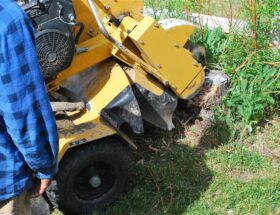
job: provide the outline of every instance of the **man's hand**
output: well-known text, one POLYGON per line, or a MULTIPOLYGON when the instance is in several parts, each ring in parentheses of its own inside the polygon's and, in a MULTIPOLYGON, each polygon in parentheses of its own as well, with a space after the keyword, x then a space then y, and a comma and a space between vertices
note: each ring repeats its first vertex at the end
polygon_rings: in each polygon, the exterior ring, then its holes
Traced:
POLYGON ((46 190, 51 183, 51 180, 49 179, 41 179, 37 185, 31 189, 28 193, 29 198, 36 198, 42 195, 46 190))

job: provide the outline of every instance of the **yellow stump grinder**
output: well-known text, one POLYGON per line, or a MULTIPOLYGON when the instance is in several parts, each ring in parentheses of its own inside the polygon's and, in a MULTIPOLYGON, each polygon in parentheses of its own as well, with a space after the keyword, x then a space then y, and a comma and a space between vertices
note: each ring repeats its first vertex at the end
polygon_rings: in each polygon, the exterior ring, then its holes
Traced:
POLYGON ((159 22, 150 17, 144 17, 143 12, 144 4, 142 0, 19 0, 18 3, 30 17, 36 30, 36 41, 38 56, 56 118, 60 136, 59 155, 59 171, 53 186, 56 194, 52 199, 62 211, 68 214, 86 213, 99 208, 103 208, 117 200, 122 194, 126 192, 133 175, 134 163, 126 145, 137 147, 123 130, 128 128, 135 133, 144 133, 144 121, 163 129, 169 130, 173 129, 172 116, 176 108, 178 99, 187 100, 193 98, 200 90, 205 80, 205 73, 200 63, 194 59, 191 50, 186 48, 186 44, 193 33, 195 27, 182 20, 166 20, 159 22))

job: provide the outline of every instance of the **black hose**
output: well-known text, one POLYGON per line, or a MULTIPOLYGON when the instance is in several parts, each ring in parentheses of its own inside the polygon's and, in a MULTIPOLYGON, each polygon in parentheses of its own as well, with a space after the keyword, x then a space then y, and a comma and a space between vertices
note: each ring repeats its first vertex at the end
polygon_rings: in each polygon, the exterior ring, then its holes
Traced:
POLYGON ((50 212, 52 212, 56 209, 52 202, 51 201, 47 193, 45 192, 44 191, 43 195, 42 195, 47 204, 48 204, 50 212))
POLYGON ((76 25, 77 26, 81 27, 80 28, 75 38, 75 44, 78 44, 79 42, 80 37, 84 30, 84 28, 85 28, 83 23, 79 22, 77 22, 76 25))

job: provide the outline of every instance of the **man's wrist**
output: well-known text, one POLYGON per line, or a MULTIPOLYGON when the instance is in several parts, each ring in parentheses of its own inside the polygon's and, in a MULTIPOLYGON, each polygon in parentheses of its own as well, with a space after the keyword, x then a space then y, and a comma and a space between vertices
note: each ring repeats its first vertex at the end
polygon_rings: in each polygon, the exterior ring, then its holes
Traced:
POLYGON ((52 179, 55 175, 56 174, 58 169, 58 165, 55 165, 55 166, 48 168, 42 169, 35 171, 35 174, 36 178, 41 179, 52 179))

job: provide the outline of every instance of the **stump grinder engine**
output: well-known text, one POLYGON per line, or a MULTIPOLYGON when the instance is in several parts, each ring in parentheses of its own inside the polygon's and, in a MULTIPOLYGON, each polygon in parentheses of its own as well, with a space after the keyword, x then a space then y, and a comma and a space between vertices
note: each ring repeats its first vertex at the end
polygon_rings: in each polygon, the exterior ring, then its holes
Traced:
POLYGON ((173 129, 172 116, 176 108, 178 99, 187 100, 194 97, 200 90, 205 80, 205 73, 201 65, 193 57, 191 51, 186 48, 186 44, 194 30, 193 26, 184 21, 171 19, 158 22, 151 18, 143 16, 143 0, 19 0, 18 3, 30 17, 34 26, 38 56, 56 118, 60 136, 59 155, 59 171, 49 193, 51 201, 56 205, 66 214, 74 214, 87 213, 95 209, 103 208, 117 200, 121 195, 127 191, 133 177, 134 163, 126 145, 138 148, 124 131, 128 129, 138 134, 144 132, 144 121, 162 129, 169 130, 173 129))

